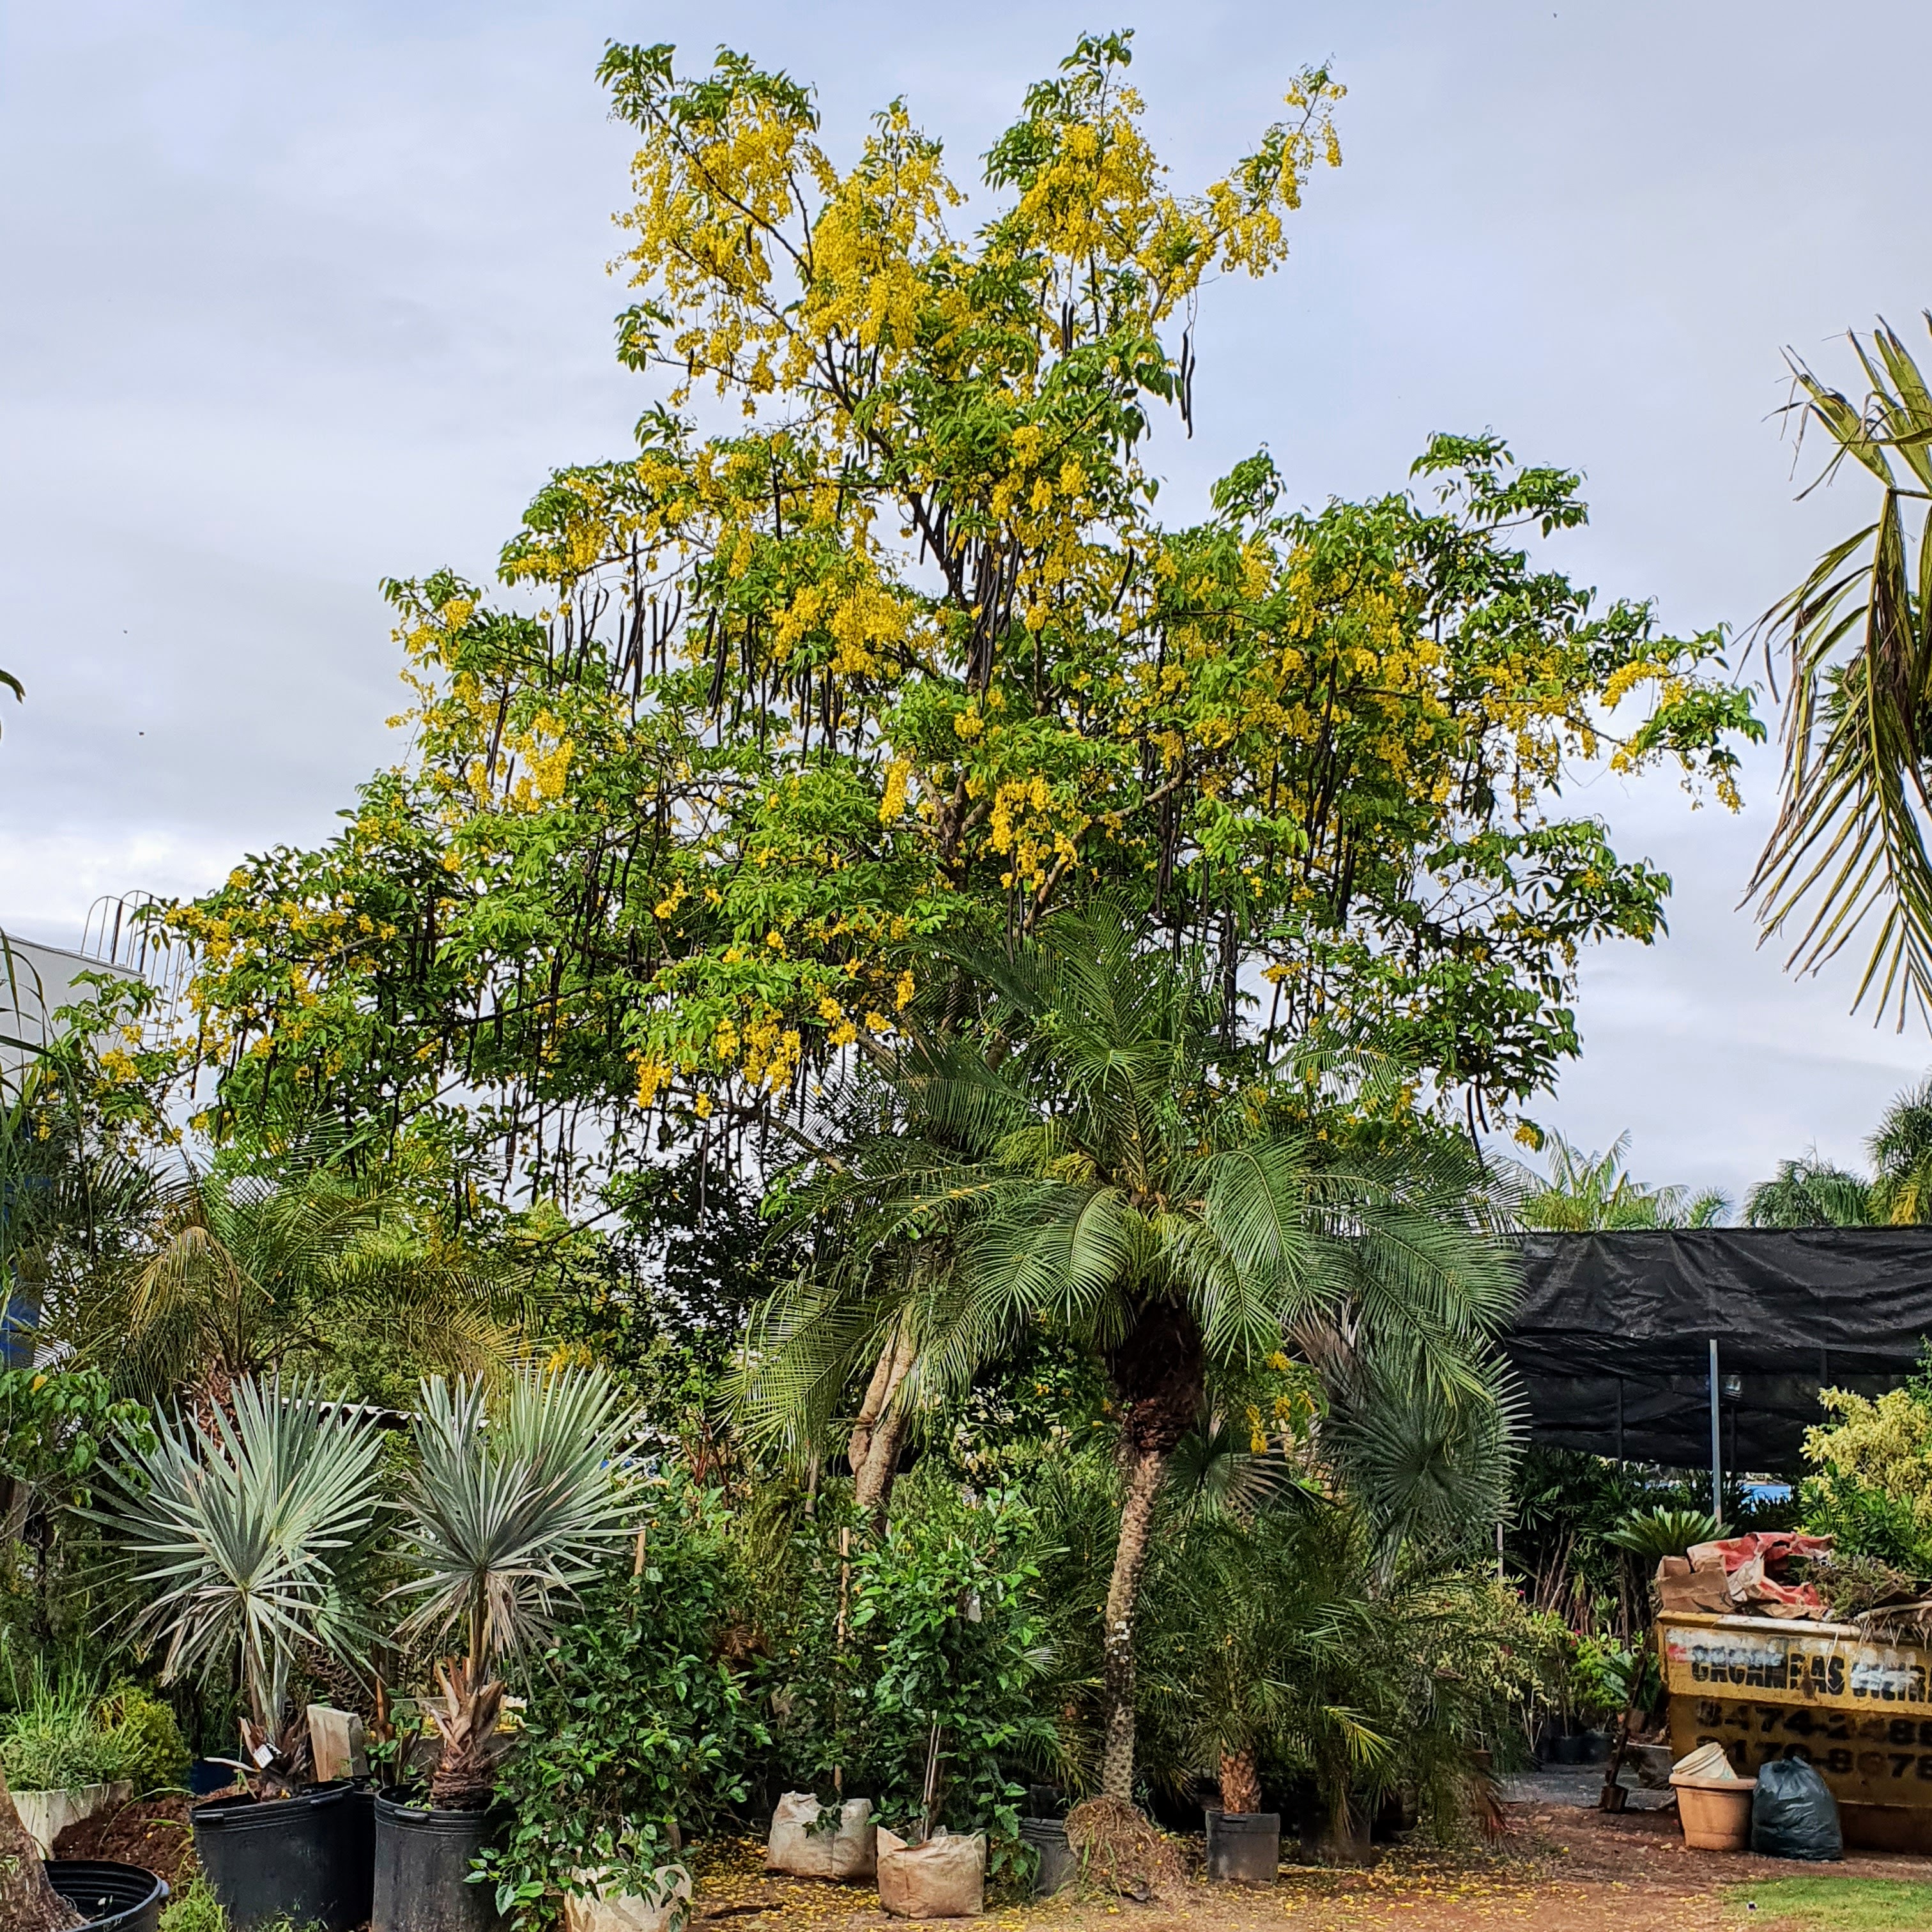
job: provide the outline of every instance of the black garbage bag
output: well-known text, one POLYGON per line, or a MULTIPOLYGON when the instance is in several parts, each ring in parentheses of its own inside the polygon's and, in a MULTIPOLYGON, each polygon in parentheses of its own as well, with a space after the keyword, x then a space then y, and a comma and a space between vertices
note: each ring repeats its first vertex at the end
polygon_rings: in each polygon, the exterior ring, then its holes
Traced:
POLYGON ((1836 1801, 1814 1766, 1807 1760, 1792 1758, 1766 1763, 1759 1769, 1753 1802, 1750 1844, 1752 1852, 1763 1856, 1809 1861, 1838 1860, 1843 1855, 1843 1837, 1836 1801))

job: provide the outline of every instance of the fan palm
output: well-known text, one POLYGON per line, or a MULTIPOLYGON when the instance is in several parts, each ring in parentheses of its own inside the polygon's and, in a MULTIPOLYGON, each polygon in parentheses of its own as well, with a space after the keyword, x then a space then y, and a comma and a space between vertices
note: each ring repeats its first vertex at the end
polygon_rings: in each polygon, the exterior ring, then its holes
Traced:
POLYGON ((380 1430, 368 1414, 324 1402, 320 1383, 262 1384, 244 1376, 232 1385, 227 1407, 204 1423, 156 1409, 148 1436, 122 1444, 125 1461, 101 1464, 102 1501, 88 1513, 102 1525, 133 1584, 148 1599, 136 1619, 136 1631, 164 1638, 164 1682, 238 1665, 249 1709, 242 1732, 247 1770, 284 1786, 299 1773, 298 1748, 284 1728, 290 1663, 305 1644, 358 1666, 368 1634, 344 1580, 367 1551, 379 1505, 380 1430))
POLYGON ((812 1438, 852 1377, 896 1345, 908 1360, 892 1398, 902 1409, 958 1392, 1039 1322, 1052 1324, 1096 1351, 1108 1376, 1120 1436, 1123 1502, 1103 1623, 1103 1792, 1130 1799, 1133 1770, 1134 1615, 1155 1503, 1176 1447, 1201 1419, 1210 1369, 1257 1362, 1298 1336, 1327 1336, 1472 1404, 1490 1394, 1472 1360, 1510 1303, 1508 1266, 1472 1210, 1473 1160, 1460 1143, 1342 1160, 1314 1136, 1283 1122, 1264 1090, 1237 1079, 1216 992, 1197 962, 1138 946, 1120 923, 1060 917, 1010 959, 983 962, 980 976, 994 992, 986 1029, 975 1040, 916 1034, 892 1068, 873 1124, 857 1123, 797 1190, 839 1259, 773 1300, 756 1328, 741 1372, 740 1397, 754 1421, 812 1438))
POLYGON ((1868 387, 1861 406, 1790 357, 1803 426, 1822 430, 1832 448, 1820 482, 1829 482, 1849 458, 1867 471, 1880 489, 1876 518, 1827 550, 1802 582, 1761 619, 1768 652, 1783 644, 1791 679, 1784 728, 1785 773, 1781 811, 1750 884, 1765 935, 1796 932, 1786 967, 1816 971, 1873 922, 1872 944, 1854 998, 1932 1017, 1932 871, 1924 836, 1932 803, 1926 758, 1932 748, 1932 530, 1923 508, 1932 495, 1932 391, 1900 339, 1882 320, 1869 340, 1850 338, 1868 387))
POLYGON ((599 1559, 630 1532, 634 1505, 622 1465, 641 1425, 601 1369, 520 1370, 494 1405, 481 1381, 425 1378, 413 1430, 418 1464, 405 1484, 402 1559, 417 1573, 396 1594, 419 1600, 401 1627, 405 1636, 460 1632, 466 1654, 440 1672, 443 1696, 435 1706, 444 1748, 431 1786, 435 1803, 453 1809, 487 1803, 500 1751, 495 1731, 504 1689, 494 1672, 506 1654, 525 1648, 549 1628, 556 1609, 597 1574, 599 1559))

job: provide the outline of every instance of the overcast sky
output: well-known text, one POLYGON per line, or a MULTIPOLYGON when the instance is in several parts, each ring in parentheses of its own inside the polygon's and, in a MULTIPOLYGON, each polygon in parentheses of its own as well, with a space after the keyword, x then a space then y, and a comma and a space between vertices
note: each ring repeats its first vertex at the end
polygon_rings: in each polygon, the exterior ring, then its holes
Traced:
MULTIPOLYGON (((5 398, 1 662, 28 686, 24 707, 0 698, 0 927, 71 946, 98 895, 205 888, 248 850, 326 837, 358 781, 397 752, 382 722, 403 701, 377 580, 447 565, 479 577, 549 466, 622 453, 646 393, 611 356, 610 214, 624 197, 628 146, 592 78, 604 40, 671 40, 700 62, 721 39, 816 85, 835 150, 897 94, 976 182, 975 158, 1082 30, 1131 25, 1152 133, 1182 188, 1201 185, 1268 119, 1295 68, 1330 58, 1345 82, 1343 170, 1315 179, 1283 272, 1203 298, 1193 442, 1164 428, 1154 448, 1178 514, 1226 465, 1265 441, 1302 501, 1395 488, 1430 432, 1494 427, 1526 458, 1581 468, 1594 519, 1561 560, 1607 595, 1653 596, 1671 627, 1746 626, 1869 502, 1850 482, 1802 506, 1778 409, 1786 344, 1851 382, 1841 332, 1881 312, 1915 334, 1932 290, 1920 88, 1932 50, 1932 8, 1840 4, 1822 47, 1817 7, 1780 3, 1449 4, 288 4, 16 2, 0 10, 0 379, 5 398)), ((1583 802, 1677 880, 1667 940, 1600 951, 1584 974, 1584 1055, 1538 1114, 1588 1148, 1631 1130, 1640 1175, 1742 1190, 1808 1144, 1853 1160, 1879 1108, 1932 1060, 1927 1040, 1847 1015, 1851 980, 1792 983, 1735 906, 1772 810, 1775 766, 1753 760, 1742 817, 1690 809, 1669 779, 1595 782, 1583 802)))

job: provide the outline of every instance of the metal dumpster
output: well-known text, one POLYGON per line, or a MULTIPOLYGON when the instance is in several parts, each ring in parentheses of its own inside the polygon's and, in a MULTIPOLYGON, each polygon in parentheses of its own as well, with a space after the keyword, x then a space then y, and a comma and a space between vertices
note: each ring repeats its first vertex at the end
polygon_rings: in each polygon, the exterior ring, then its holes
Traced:
POLYGON ((1706 1742, 1720 1742, 1739 1774, 1751 1777, 1766 1761, 1789 1756, 1808 1757, 1817 1768, 1839 1804, 1846 1844, 1867 1848, 1932 1853, 1932 1648, 1874 1642, 1856 1624, 1745 1616, 1666 1612, 1657 1621, 1674 1757, 1706 1742))

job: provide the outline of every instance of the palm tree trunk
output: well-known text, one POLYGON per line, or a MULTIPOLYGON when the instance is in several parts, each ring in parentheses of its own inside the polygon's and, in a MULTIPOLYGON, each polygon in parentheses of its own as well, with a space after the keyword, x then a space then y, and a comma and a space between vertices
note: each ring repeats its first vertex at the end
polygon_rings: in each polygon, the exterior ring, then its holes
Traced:
POLYGON ((877 1526, 883 1529, 896 1473, 898 1459, 909 1418, 896 1411, 882 1418, 870 1434, 866 1455, 856 1472, 855 1502, 860 1510, 871 1513, 877 1526))
POLYGON ((1260 1810, 1261 1797, 1256 1748, 1251 1744, 1237 1750, 1222 1750, 1220 1754, 1220 1790, 1222 1808, 1226 1813, 1250 1814, 1260 1810))
POLYGON ((855 1502, 883 1526, 908 1420, 904 1414, 892 1407, 893 1399, 916 1358, 916 1348, 902 1331, 896 1331, 882 1350, 850 1438, 847 1456, 855 1478, 855 1502))
POLYGON ((1154 1508, 1172 1452, 1168 1449, 1130 1447, 1125 1450, 1126 1480, 1117 1546, 1105 1612, 1102 1677, 1104 1720, 1101 1795, 1131 1804, 1134 1774, 1136 1672, 1133 1624, 1154 1508))
POLYGON ((8 1932, 64 1932, 86 1923, 83 1917, 53 1891, 47 1880, 39 1846, 21 1822, 7 1787, 4 1769, 0 1768, 0 1925, 8 1932))

